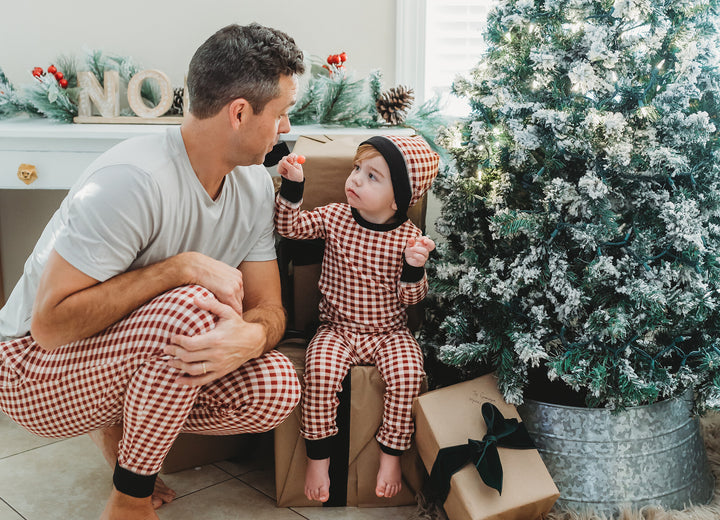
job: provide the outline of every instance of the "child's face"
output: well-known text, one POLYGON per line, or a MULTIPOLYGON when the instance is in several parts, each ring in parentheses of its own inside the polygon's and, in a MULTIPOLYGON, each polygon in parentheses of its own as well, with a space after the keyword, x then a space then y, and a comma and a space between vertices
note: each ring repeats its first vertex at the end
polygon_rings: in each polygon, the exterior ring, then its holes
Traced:
POLYGON ((354 162, 354 166, 345 184, 345 192, 349 204, 358 211, 363 218, 369 222, 381 224, 386 223, 393 218, 397 209, 389 168, 383 157, 379 155, 354 162))

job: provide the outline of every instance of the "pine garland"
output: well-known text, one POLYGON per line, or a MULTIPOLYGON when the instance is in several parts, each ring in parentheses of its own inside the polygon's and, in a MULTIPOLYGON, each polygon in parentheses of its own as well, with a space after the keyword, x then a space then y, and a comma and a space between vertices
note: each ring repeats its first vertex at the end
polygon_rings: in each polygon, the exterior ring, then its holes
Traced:
POLYGON ((39 78, 34 82, 24 88, 24 97, 31 106, 35 110, 47 118, 63 122, 70 123, 77 114, 77 98, 75 93, 75 102, 71 98, 74 89, 62 89, 56 80, 52 75, 46 75, 39 78))
POLYGON ((0 67, 0 119, 14 116, 20 113, 26 113, 37 116, 41 115, 34 107, 19 95, 12 84, 5 75, 4 71, 0 67))
MULTIPOLYGON (((77 78, 78 66, 74 57, 61 56, 54 60, 68 82, 68 88, 61 88, 55 78, 50 74, 34 77, 32 81, 17 91, 11 84, 0 68, 0 119, 16 117, 23 114, 44 117, 63 122, 70 123, 77 114, 78 93, 77 78)), ((83 69, 91 71, 102 86, 104 82, 104 74, 107 69, 118 71, 122 85, 126 86, 130 79, 143 69, 130 58, 105 53, 98 50, 92 50, 87 52, 83 69)), ((160 97, 159 89, 151 82, 145 80, 141 88, 141 96, 151 107, 158 104, 160 97)), ((129 108, 122 111, 122 115, 135 115, 129 108)))
MULTIPOLYGON (((366 78, 355 80, 342 64, 331 64, 325 65, 316 57, 311 57, 311 77, 300 98, 290 113, 290 120, 293 125, 319 124, 352 127, 376 128, 387 125, 378 109, 378 100, 383 99, 382 75, 379 70, 372 71, 366 78)), ((419 106, 411 106, 404 121, 397 119, 395 126, 412 128, 438 151, 443 150, 435 144, 438 128, 448 123, 448 119, 441 115, 440 98, 435 97, 419 106)))
POLYGON ((369 77, 357 80, 341 65, 320 66, 317 58, 313 56, 311 63, 311 78, 302 96, 290 113, 290 123, 297 125, 317 124, 359 127, 376 127, 380 125, 372 96, 379 87, 380 71, 372 72, 369 77))
POLYGON ((319 80, 321 84, 320 95, 316 107, 316 115, 318 123, 330 125, 365 126, 372 122, 367 116, 368 112, 367 108, 368 99, 365 80, 354 81, 343 71, 339 71, 329 76, 319 80))
POLYGON ((49 74, 39 77, 29 84, 24 86, 23 91, 24 98, 34 111, 47 118, 63 122, 70 123, 77 114, 77 101, 78 97, 76 64, 74 58, 66 56, 59 56, 55 62, 58 66, 58 70, 62 70, 65 78, 68 82, 68 88, 61 88, 53 75, 49 74))
MULTIPOLYGON (((356 80, 344 67, 345 53, 342 60, 325 66, 317 57, 311 57, 311 77, 300 98, 290 113, 290 120, 293 125, 317 124, 348 127, 378 128, 387 124, 378 110, 378 101, 383 97, 381 72, 377 70, 371 72, 367 77, 356 80)), ((55 60, 68 82, 68 89, 62 89, 52 81, 52 76, 37 78, 18 91, 10 83, 0 69, 0 119, 15 117, 22 114, 44 117, 70 123, 77 114, 78 91, 77 86, 77 64, 73 58, 61 56, 55 60)), ((420 106, 411 108, 405 119, 397 118, 394 122, 397 126, 410 127, 425 138, 438 152, 445 153, 435 142, 438 128, 447 123, 447 119, 440 115, 440 98, 433 98, 420 106)), ((105 70, 117 70, 122 84, 126 86, 132 77, 143 69, 131 59, 99 50, 90 50, 86 52, 83 69, 92 72, 102 87, 104 83, 105 70)), ((141 96, 148 106, 156 106, 160 99, 160 91, 153 82, 145 81, 141 88, 141 96)), ((135 115, 130 107, 122 108, 121 115, 135 115)))

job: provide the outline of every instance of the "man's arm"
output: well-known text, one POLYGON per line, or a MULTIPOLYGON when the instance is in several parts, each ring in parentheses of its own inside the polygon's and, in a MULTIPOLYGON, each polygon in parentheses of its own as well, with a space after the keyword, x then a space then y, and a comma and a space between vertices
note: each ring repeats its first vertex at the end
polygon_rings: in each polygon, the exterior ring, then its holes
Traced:
POLYGON ((239 266, 244 281, 243 317, 245 321, 262 324, 264 330, 265 342, 262 347, 264 352, 271 350, 284 336, 286 321, 286 313, 282 304, 281 291, 281 284, 277 262, 273 260, 262 262, 245 262, 239 266))
POLYGON ((76 269, 53 249, 43 272, 33 308, 31 333, 40 346, 49 351, 71 342, 91 336, 115 323, 156 296, 168 290, 191 283, 197 283, 212 291, 220 300, 230 304, 234 308, 241 309, 242 289, 242 275, 237 269, 197 253, 183 253, 152 265, 115 276, 102 283, 76 269))
POLYGON ((168 363, 187 375, 178 378, 177 383, 199 386, 220 378, 273 348, 283 335, 285 326, 285 312, 282 306, 279 271, 276 260, 253 262, 244 262, 239 268, 243 275, 244 296, 243 303, 244 312, 240 314, 233 309, 213 299, 196 298, 195 302, 200 308, 211 312, 219 317, 216 327, 207 333, 191 337, 182 335, 174 336, 164 351, 174 357, 168 363))

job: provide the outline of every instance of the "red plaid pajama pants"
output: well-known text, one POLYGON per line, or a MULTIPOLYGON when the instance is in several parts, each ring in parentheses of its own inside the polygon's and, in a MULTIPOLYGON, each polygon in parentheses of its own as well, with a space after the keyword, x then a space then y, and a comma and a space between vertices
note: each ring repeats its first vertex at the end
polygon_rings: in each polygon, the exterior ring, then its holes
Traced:
POLYGON ((72 437, 122 422, 123 434, 119 447, 118 460, 119 466, 141 475, 157 474, 174 440, 181 431, 219 435, 268 431, 275 427, 289 415, 300 399, 300 387, 292 362, 275 350, 248 362, 232 373, 201 387, 179 385, 174 382, 181 373, 167 364, 169 357, 162 350, 174 334, 198 335, 215 327, 215 316, 194 306, 193 299, 198 294, 209 295, 209 291, 197 286, 184 286, 160 295, 113 326, 95 336, 66 345, 50 352, 44 350, 29 336, 0 344, 0 408, 16 422, 35 434, 46 437, 72 437))
POLYGON ((375 437, 379 443, 394 450, 405 450, 409 448, 414 430, 412 415, 412 400, 419 395, 424 372, 422 351, 408 329, 401 329, 387 333, 357 333, 341 328, 322 326, 309 344, 306 354, 303 397, 301 435, 308 440, 323 439, 338 433, 336 419, 339 400, 336 394, 341 390, 343 380, 352 365, 372 364, 376 366, 386 384, 382 425, 375 437))

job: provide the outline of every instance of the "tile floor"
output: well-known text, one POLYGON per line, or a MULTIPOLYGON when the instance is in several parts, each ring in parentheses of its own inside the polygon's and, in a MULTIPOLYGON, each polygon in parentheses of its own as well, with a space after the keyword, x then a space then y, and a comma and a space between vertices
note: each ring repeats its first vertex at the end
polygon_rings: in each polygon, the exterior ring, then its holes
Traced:
MULTIPOLYGON (((0 411, 0 520, 98 520, 111 487, 111 470, 88 436, 62 440, 45 439, 32 435, 16 425, 0 411)), ((275 491, 272 455, 271 450, 266 450, 266 455, 250 460, 223 461, 219 463, 162 476, 163 480, 178 493, 178 498, 157 511, 161 520, 237 520, 241 519, 264 520, 374 520, 387 519, 408 520, 416 516, 417 509, 413 506, 371 509, 367 508, 276 508, 274 499, 275 491)))

